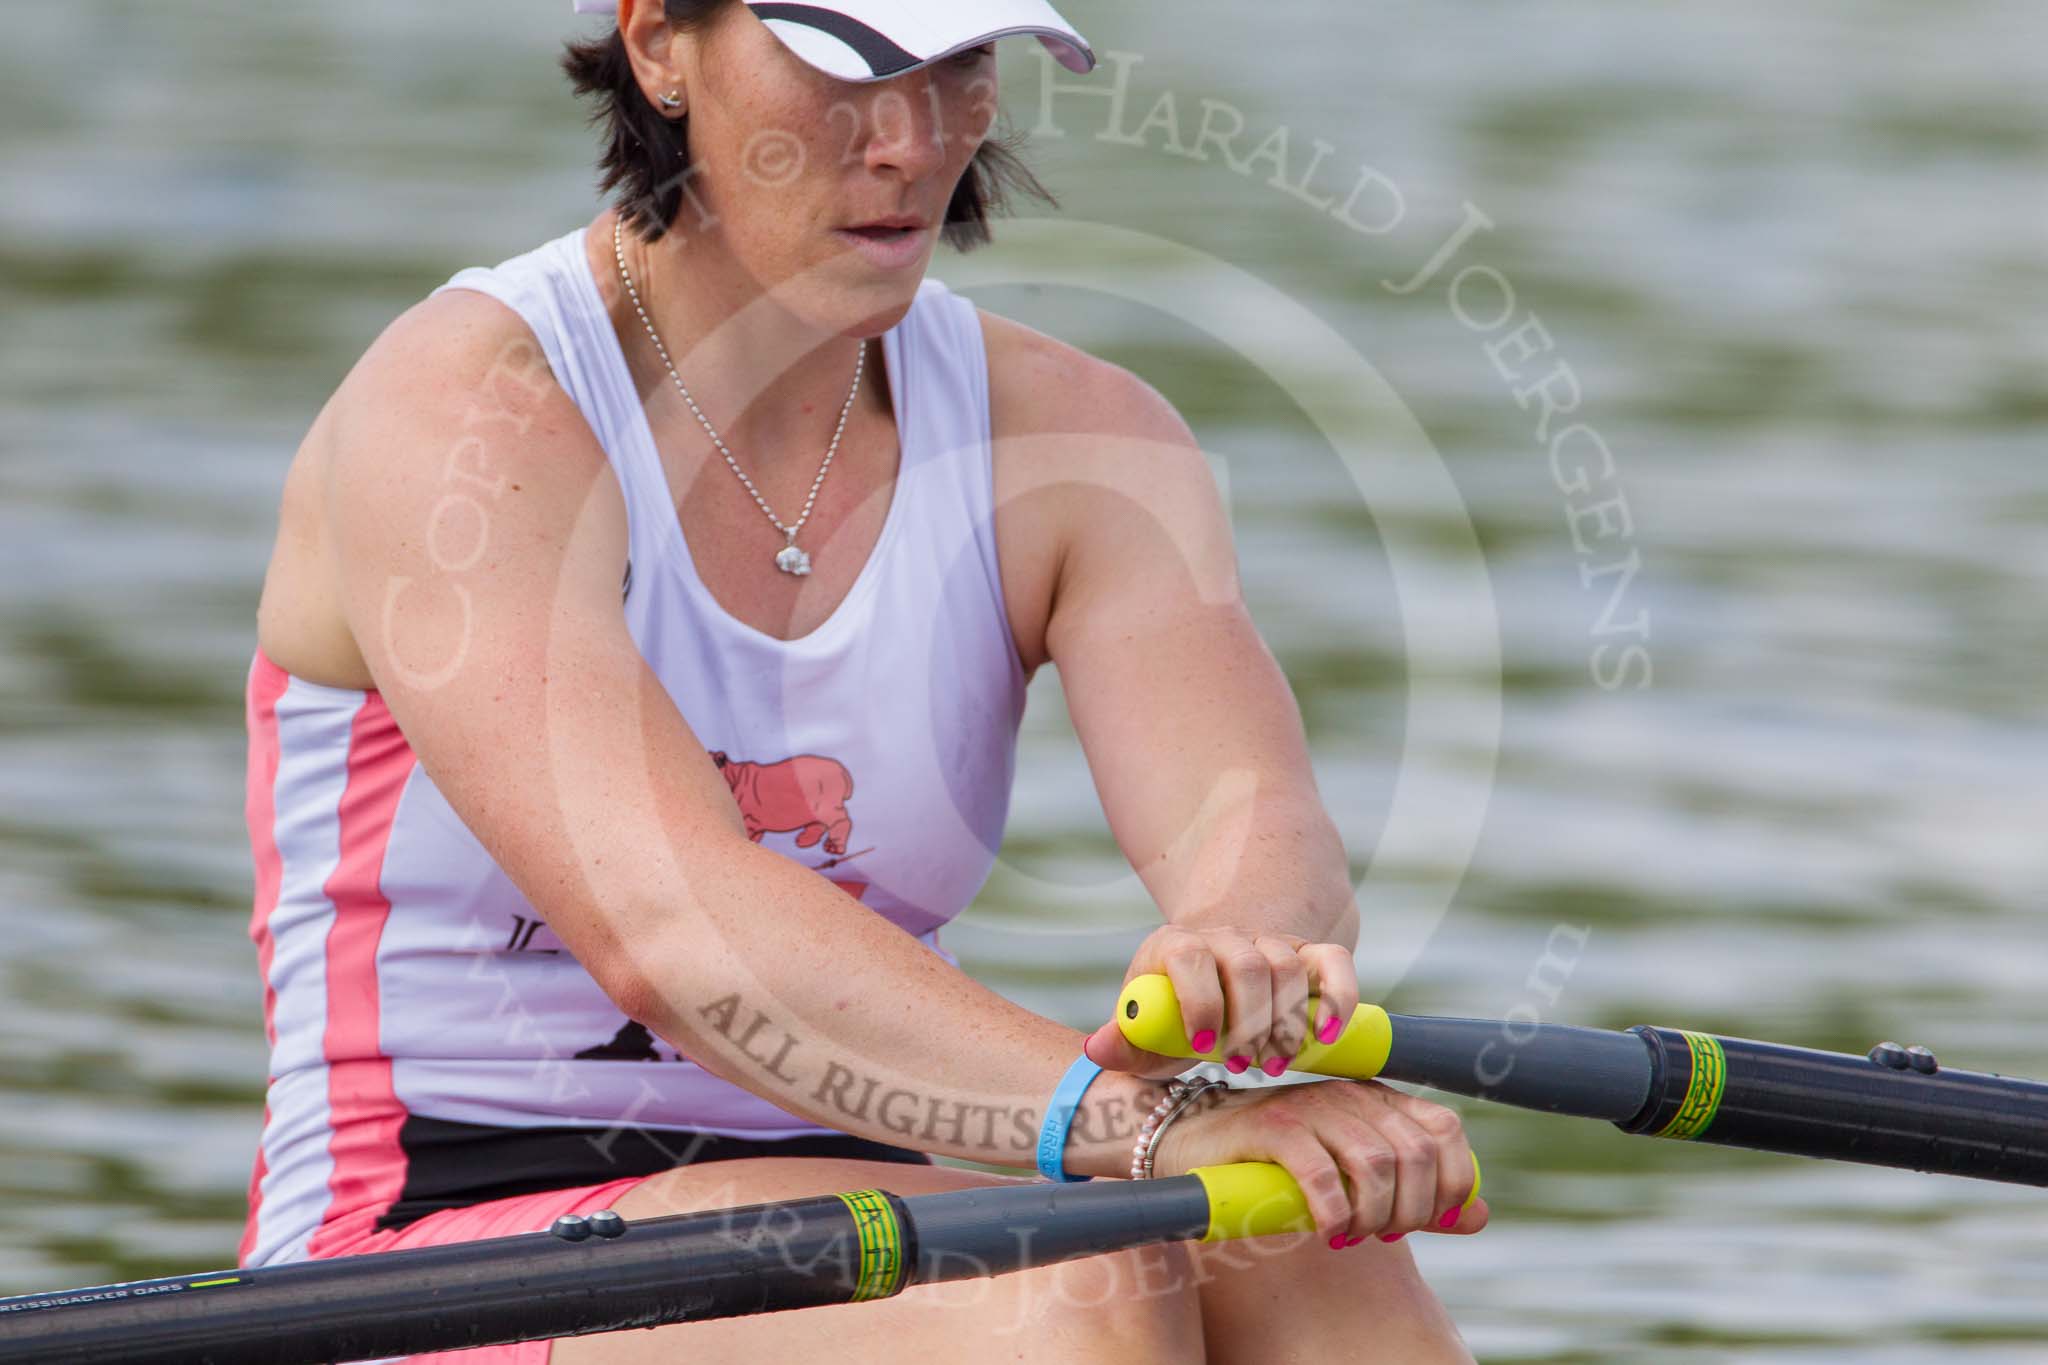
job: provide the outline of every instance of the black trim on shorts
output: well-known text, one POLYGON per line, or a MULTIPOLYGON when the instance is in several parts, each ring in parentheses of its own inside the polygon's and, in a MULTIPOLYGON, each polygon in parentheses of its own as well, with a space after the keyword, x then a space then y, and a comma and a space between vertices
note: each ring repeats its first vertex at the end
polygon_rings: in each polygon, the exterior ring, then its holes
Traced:
POLYGON ((378 1229, 400 1229, 430 1214, 506 1198, 654 1174, 685 1165, 766 1156, 843 1158, 904 1164, 932 1164, 926 1154, 841 1133, 812 1134, 784 1139, 746 1139, 689 1131, 630 1128, 558 1127, 512 1128, 462 1123, 409 1115, 399 1131, 407 1170, 400 1198, 378 1219, 378 1229))

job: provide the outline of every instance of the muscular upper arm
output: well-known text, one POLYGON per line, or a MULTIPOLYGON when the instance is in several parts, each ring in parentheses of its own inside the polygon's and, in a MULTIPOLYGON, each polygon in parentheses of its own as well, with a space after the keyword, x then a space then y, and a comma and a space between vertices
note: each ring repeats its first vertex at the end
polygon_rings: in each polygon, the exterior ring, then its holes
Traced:
POLYGON ((1068 707, 1118 843, 1169 914, 1203 893, 1183 884, 1189 840, 1216 837, 1224 827, 1250 832, 1254 800, 1291 813, 1315 806, 1308 755, 1292 693, 1244 607, 1226 512, 1207 461, 1183 419, 1154 388, 1120 368, 1011 324, 990 326, 1003 352, 992 396, 1010 471, 1002 505, 1049 563, 1043 633, 1045 654, 1059 667, 1068 707))
POLYGON ((323 505, 346 621, 370 673, 413 750, 457 813, 601 983, 621 966, 652 868, 672 867, 665 849, 701 849, 737 828, 726 787, 631 640, 620 603, 626 544, 623 498, 595 438, 518 318, 494 300, 460 290, 436 296, 394 322, 343 384, 328 428, 323 505))
POLYGON ((1032 667, 1062 652, 1054 637, 1102 618, 1089 603, 1118 588, 1117 575, 1128 568, 1173 575, 1149 601, 1153 606, 1239 603, 1234 550, 1214 480, 1187 424, 1162 396, 1130 372, 1013 321, 984 312, 982 318, 989 354, 991 417, 996 445, 997 520, 1013 623, 1026 664, 1032 667))

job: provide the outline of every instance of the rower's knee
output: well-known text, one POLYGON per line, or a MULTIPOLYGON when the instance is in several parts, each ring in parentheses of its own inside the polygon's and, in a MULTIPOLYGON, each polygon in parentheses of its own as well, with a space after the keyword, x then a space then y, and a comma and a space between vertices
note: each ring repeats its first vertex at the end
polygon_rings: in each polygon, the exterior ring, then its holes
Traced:
POLYGON ((1202 1288, 1202 1314, 1206 1360, 1231 1364, 1265 1362, 1279 1355, 1405 1365, 1469 1365, 1472 1359, 1447 1312, 1421 1277, 1407 1246, 1373 1240, 1335 1252, 1311 1234, 1208 1244, 1190 1251, 1202 1288))
POLYGON ((1017 1354, 1030 1359, 1127 1360, 1200 1360, 1202 1356, 1201 1309, 1193 1262, 1182 1245, 1166 1244, 1091 1257, 1003 1277, 953 1282, 923 1291, 936 1302, 970 1310, 976 1321, 976 1335, 1031 1343, 1017 1354))

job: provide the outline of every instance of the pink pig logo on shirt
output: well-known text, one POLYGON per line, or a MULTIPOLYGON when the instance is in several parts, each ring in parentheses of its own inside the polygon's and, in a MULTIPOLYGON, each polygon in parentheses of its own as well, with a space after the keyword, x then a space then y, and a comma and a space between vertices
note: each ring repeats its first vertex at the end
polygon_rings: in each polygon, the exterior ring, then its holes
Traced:
POLYGON ((731 791, 741 813, 749 839, 759 844, 765 834, 794 832, 797 846, 808 849, 822 840, 827 853, 845 855, 853 826, 845 805, 853 794, 853 779, 843 763, 829 757, 806 754, 766 763, 729 759, 723 751, 710 753, 731 791))

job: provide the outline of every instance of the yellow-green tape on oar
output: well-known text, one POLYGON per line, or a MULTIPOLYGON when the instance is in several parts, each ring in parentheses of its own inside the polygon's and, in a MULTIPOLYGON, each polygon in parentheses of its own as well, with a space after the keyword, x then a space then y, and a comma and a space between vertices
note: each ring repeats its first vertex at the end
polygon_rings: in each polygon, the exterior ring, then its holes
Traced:
POLYGON ((887 1195, 878 1190, 860 1190, 837 1195, 852 1214, 858 1243, 858 1264, 852 1302, 893 1296, 903 1287, 908 1268, 904 1255, 903 1230, 887 1195))
MULTIPOLYGON (((1221 1062, 1226 1057, 1221 1047, 1198 1053, 1191 1046, 1171 980, 1161 973, 1137 976, 1125 985, 1114 1016, 1121 1031, 1131 1045, 1169 1057, 1221 1062)), ((1308 1038, 1289 1064, 1291 1070, 1360 1080, 1375 1077, 1385 1067, 1393 1039, 1387 1013, 1376 1005, 1359 1004, 1339 1038, 1327 1045, 1308 1038)), ((1314 1020, 1318 999, 1310 997, 1307 1018, 1314 1020)))
MULTIPOLYGON (((1202 1241, 1209 1242, 1313 1230, 1315 1223, 1300 1187, 1283 1166, 1263 1162, 1248 1162, 1193 1168, 1188 1172, 1199 1179, 1209 1194, 1211 1221, 1202 1241)), ((1478 1157, 1473 1154, 1474 1187, 1462 1207, 1468 1210, 1480 1195, 1482 1174, 1478 1157)))
POLYGON ((1687 1031, 1674 1031, 1688 1046, 1692 1067, 1685 1093, 1679 1106, 1667 1124, 1655 1136, 1686 1140, 1698 1138, 1711 1127, 1724 1094, 1728 1075, 1725 1053, 1720 1040, 1711 1035, 1687 1031))

